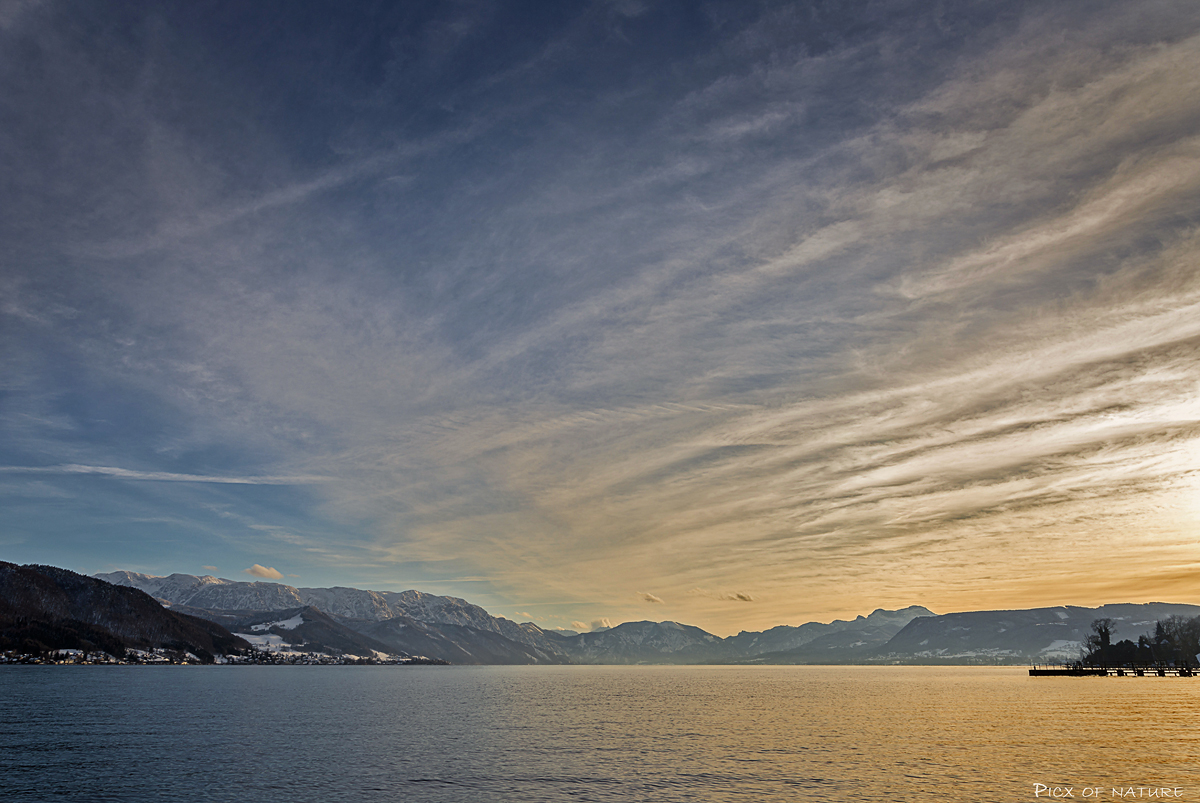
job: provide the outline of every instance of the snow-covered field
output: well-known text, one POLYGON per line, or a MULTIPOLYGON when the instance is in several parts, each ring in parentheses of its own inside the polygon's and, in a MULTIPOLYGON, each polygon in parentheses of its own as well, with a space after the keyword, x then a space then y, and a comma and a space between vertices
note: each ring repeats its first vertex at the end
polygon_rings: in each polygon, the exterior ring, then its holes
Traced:
POLYGON ((293 650, 291 645, 284 642, 283 637, 277 634, 264 633, 233 633, 249 642, 255 648, 262 651, 273 652, 284 654, 302 654, 298 651, 293 650))
POLYGON ((1040 654, 1049 658, 1077 658, 1082 647, 1082 642, 1075 640, 1054 640, 1051 644, 1041 650, 1040 654))
POLYGON ((265 631, 276 627, 287 630, 293 630, 305 622, 300 613, 286 620, 258 624, 250 626, 252 631, 265 631))

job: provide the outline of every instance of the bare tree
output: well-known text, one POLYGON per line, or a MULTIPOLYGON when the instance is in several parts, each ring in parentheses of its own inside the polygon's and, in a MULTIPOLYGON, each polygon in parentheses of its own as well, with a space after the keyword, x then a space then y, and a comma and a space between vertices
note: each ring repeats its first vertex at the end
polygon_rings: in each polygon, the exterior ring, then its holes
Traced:
POLYGON ((1101 666, 1107 668, 1108 664, 1108 655, 1112 640, 1112 636, 1115 632, 1114 620, 1110 618, 1098 618, 1091 623, 1092 634, 1087 637, 1085 644, 1089 654, 1089 658, 1094 662, 1098 659, 1101 666))

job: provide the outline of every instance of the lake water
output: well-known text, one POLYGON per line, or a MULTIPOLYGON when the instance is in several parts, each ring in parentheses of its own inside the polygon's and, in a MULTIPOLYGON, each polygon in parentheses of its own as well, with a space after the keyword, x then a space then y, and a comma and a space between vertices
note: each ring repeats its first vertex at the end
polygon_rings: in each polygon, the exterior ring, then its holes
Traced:
POLYGON ((2 666, 0 670, 0 800, 141 801, 649 801, 1019 801, 1052 799, 1034 786, 1071 787, 1073 800, 1149 799, 1149 787, 1179 789, 1177 800, 1200 801, 1200 678, 1029 678, 1023 668, 933 667, 70 667, 2 666))

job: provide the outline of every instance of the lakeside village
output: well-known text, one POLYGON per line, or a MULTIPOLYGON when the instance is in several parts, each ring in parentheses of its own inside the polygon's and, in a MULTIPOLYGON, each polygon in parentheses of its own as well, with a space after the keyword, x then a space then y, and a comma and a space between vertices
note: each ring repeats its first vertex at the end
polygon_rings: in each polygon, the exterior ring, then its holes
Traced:
POLYGON ((142 650, 129 648, 121 659, 106 652, 71 649, 50 650, 42 653, 25 653, 14 651, 0 652, 0 664, 67 665, 327 665, 449 665, 446 661, 421 657, 405 657, 383 654, 367 657, 344 654, 334 655, 323 653, 267 651, 252 649, 243 654, 213 657, 208 662, 191 652, 161 648, 142 650))

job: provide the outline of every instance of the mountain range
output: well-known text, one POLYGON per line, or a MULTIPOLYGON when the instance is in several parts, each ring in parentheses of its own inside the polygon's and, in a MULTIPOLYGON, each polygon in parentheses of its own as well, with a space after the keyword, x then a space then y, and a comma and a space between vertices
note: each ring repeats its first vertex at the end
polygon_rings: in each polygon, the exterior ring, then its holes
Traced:
POLYGON ((1076 660, 1096 618, 1111 619, 1115 641, 1153 634, 1156 622, 1171 617, 1200 617, 1200 606, 1167 603, 1115 604, 1091 608, 1073 606, 935 614, 920 605, 832 622, 789 625, 722 638, 696 627, 675 622, 630 622, 586 633, 552 631, 498 617, 462 599, 413 591, 381 592, 349 588, 296 588, 279 583, 234 581, 215 577, 178 574, 160 577, 121 571, 89 577, 51 566, 20 566, 0 561, 0 651, 34 651, 67 648, 106 652, 119 657, 127 650, 166 649, 207 662, 257 648, 268 652, 425 659, 465 664, 642 664, 882 664, 1047 663, 1076 660))
POLYGON ((560 636, 530 623, 519 624, 502 617, 494 617, 481 607, 459 598, 428 594, 420 591, 380 592, 343 587, 325 588, 296 588, 279 583, 233 581, 210 576, 175 574, 163 577, 121 571, 96 575, 97 579, 142 590, 175 610, 208 618, 240 633, 250 619, 269 614, 284 619, 281 613, 308 606, 319 610, 345 629, 386 645, 391 652, 446 660, 456 663, 568 663, 570 658, 562 654, 560 636))
POLYGON ((494 616, 466 600, 414 591, 381 592, 349 588, 297 588, 278 583, 234 581, 215 577, 180 574, 159 577, 123 571, 97 575, 97 579, 142 590, 173 610, 211 619, 245 638, 272 635, 279 645, 327 646, 332 649, 375 650, 472 664, 643 663, 801 664, 900 663, 906 664, 1055 662, 1077 659, 1093 619, 1105 617, 1115 621, 1115 637, 1134 640, 1154 630, 1155 621, 1171 616, 1200 617, 1200 606, 1168 603, 1117 604, 1091 608, 1064 606, 1023 610, 981 611, 938 615, 919 605, 894 611, 882 610, 850 620, 789 625, 722 638, 694 626, 673 622, 627 622, 612 628, 585 633, 562 633, 494 616), (311 624, 320 621, 322 629, 319 637, 311 624), (299 617, 303 625, 281 626, 299 617))

